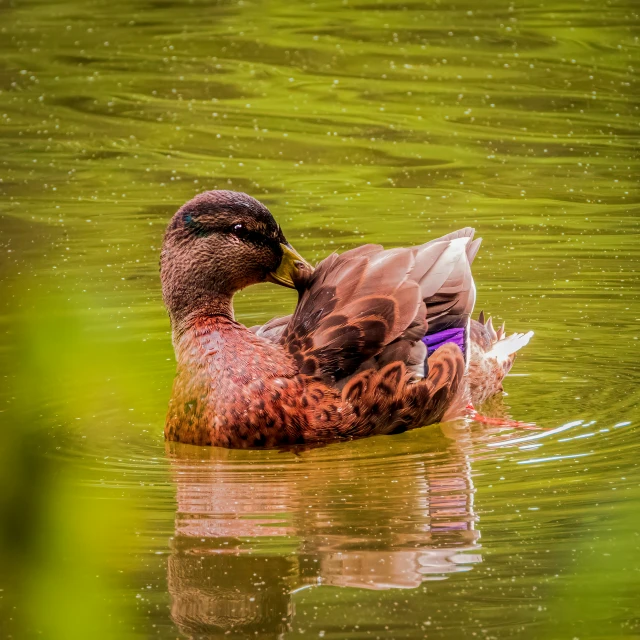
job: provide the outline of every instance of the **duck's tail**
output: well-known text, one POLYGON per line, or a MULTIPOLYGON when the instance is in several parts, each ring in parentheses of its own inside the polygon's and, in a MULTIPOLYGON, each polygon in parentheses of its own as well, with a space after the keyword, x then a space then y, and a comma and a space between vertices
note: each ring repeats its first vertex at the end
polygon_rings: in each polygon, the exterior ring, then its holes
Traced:
POLYGON ((490 357, 494 357, 500 360, 514 359, 517 351, 527 345, 534 333, 532 330, 526 333, 515 333, 507 337, 503 335, 494 344, 492 348, 487 355, 490 357))
POLYGON ((508 336, 506 334, 505 322, 496 332, 493 325, 491 316, 485 323, 484 316, 484 312, 481 312, 478 320, 484 330, 485 338, 488 339, 488 344, 485 344, 486 357, 496 358, 500 361, 513 360, 517 351, 527 345, 534 334, 533 330, 525 333, 515 333, 508 336))
POLYGON ((507 336, 504 323, 498 330, 494 329, 491 317, 487 321, 481 311, 478 321, 471 320, 471 354, 469 374, 468 379, 473 403, 478 405, 491 396, 503 390, 502 381, 513 365, 517 352, 527 344, 533 335, 533 331, 522 333, 517 333, 507 336))

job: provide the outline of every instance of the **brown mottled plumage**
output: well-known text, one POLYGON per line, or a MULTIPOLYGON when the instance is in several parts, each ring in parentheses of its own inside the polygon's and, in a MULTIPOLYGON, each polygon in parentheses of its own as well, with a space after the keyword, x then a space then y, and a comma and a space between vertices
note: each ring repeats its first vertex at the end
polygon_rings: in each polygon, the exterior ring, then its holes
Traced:
POLYGON ((428 357, 422 338, 428 333, 454 328, 467 328, 476 296, 470 266, 481 240, 473 240, 473 229, 466 228, 420 246, 387 250, 371 244, 324 259, 314 270, 287 244, 280 228, 264 205, 244 194, 225 191, 204 192, 183 206, 174 216, 165 234, 161 262, 164 301, 171 317, 178 368, 165 429, 166 439, 189 443, 233 447, 272 447, 394 433, 461 415, 471 396, 465 380, 465 358, 481 362, 483 354, 472 344, 465 355, 456 344, 447 343, 428 357), (268 280, 297 288, 300 298, 294 314, 249 330, 233 319, 232 298, 237 289, 268 280))

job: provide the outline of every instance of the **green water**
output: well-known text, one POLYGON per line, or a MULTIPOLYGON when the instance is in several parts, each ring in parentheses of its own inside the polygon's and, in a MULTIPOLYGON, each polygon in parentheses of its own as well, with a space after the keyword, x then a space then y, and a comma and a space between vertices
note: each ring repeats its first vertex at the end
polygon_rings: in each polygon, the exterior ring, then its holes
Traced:
MULTIPOLYGON (((640 496, 638 466, 639 207, 639 10, 633 0, 404 2, 365 0, 302 2, 125 0, 3 0, 0 7, 0 637, 21 639, 238 638, 631 638, 640 635, 640 496), (551 433, 514 443, 543 431, 512 431, 465 421, 300 453, 245 452, 164 446, 162 428, 174 367, 168 322, 160 298, 158 259, 163 227, 180 204, 207 187, 247 191, 268 204, 294 245, 311 261, 370 240, 392 246, 416 244, 464 225, 474 225, 485 241, 474 265, 479 305, 513 330, 537 332, 504 385, 508 394, 487 410, 534 423, 551 433)), ((249 326, 290 310, 296 299, 284 289, 263 284, 237 296, 236 315, 249 326)))

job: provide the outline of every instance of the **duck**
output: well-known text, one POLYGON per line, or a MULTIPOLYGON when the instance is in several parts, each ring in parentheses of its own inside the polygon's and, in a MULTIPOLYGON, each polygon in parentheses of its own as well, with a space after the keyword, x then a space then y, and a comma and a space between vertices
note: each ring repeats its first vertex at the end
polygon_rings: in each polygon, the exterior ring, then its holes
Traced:
POLYGON ((177 366, 164 430, 166 440, 196 445, 235 448, 272 448, 321 444, 376 435, 389 435, 465 416, 467 409, 502 391, 502 383, 520 349, 527 344, 533 332, 506 335, 504 326, 495 331, 491 318, 471 319, 477 293, 470 268, 481 244, 469 226, 416 246, 387 249, 371 243, 329 256, 313 267, 291 245, 266 205, 245 193, 217 190, 201 193, 179 208, 168 223, 161 248, 160 267, 163 301, 168 311, 177 366), (256 327, 246 327, 234 318, 233 295, 243 288, 266 282, 297 290, 298 300, 294 312, 256 327))

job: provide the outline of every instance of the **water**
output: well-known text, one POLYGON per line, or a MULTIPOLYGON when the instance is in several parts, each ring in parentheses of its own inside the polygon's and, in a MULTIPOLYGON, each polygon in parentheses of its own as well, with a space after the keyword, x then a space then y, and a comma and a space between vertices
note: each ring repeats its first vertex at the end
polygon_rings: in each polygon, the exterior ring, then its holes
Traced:
MULTIPOLYGON (((638 635, 638 357, 638 174, 638 9, 635 2, 427 2, 325 1, 316 3, 14 0, 0 3, 0 424, 0 629, 6 638, 509 638, 620 638, 638 635), (465 225, 474 225, 485 242, 474 265, 479 305, 513 330, 537 332, 505 383, 508 394, 486 410, 535 423, 545 430, 505 430, 466 421, 297 453, 243 452, 164 445, 162 428, 174 367, 168 322, 159 297, 158 254, 164 225, 178 206, 198 191, 213 187, 247 191, 269 205, 293 244, 311 260, 373 240, 392 246, 415 244, 465 225)), ((292 309, 293 294, 266 284, 237 296, 238 318, 250 326, 292 309)))

